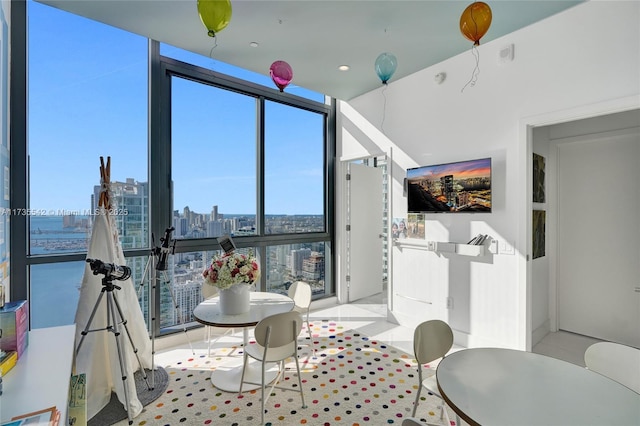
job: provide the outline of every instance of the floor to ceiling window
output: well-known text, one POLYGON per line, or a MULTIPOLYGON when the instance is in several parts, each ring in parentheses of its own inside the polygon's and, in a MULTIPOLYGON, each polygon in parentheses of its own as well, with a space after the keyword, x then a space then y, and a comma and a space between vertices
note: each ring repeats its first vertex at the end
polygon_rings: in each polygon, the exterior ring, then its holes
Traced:
POLYGON ((201 301, 201 271, 219 249, 216 236, 232 235, 239 250, 253 249, 260 258, 263 272, 258 290, 284 292, 293 281, 304 280, 313 284, 315 298, 332 294, 333 178, 334 132, 331 128, 333 109, 320 94, 295 87, 295 94, 281 93, 267 84, 268 76, 256 75, 222 64, 225 84, 220 84, 220 74, 204 68, 211 60, 165 45, 161 46, 163 70, 162 95, 149 97, 148 60, 150 45, 148 39, 35 2, 27 1, 29 49, 28 173, 25 182, 11 182, 27 189, 30 208, 26 229, 17 230, 28 240, 26 258, 32 328, 73 323, 92 225, 91 213, 96 207, 100 181, 100 157, 111 157, 111 180, 115 201, 123 213, 115 218, 120 237, 144 313, 149 312, 149 264, 165 230, 172 229, 173 244, 167 271, 162 274, 156 304, 160 309, 159 331, 171 331, 190 320, 193 307, 201 301), (155 123, 149 99, 161 102, 170 110, 169 121, 155 123), (159 128, 159 138, 147 133, 149 128, 159 128))
POLYGON ((148 204, 146 191, 147 169, 147 42, 145 38, 31 1, 28 6, 29 38, 28 55, 29 78, 28 127, 29 183, 28 191, 30 211, 27 216, 30 265, 30 286, 31 326, 35 328, 73 323, 85 264, 87 245, 91 235, 92 214, 100 182, 100 157, 111 157, 111 180, 117 204, 127 209, 127 214, 117 216, 123 249, 144 248, 148 246, 148 204))
MULTIPOLYGON (((171 161, 156 165, 161 168, 160 175, 170 175, 171 184, 167 189, 172 196, 161 200, 159 209, 172 209, 171 222, 166 224, 174 228, 175 248, 169 270, 176 293, 191 293, 200 286, 202 270, 219 248, 216 237, 231 234, 239 250, 252 250, 258 254, 262 268, 262 281, 256 286, 261 290, 285 293, 293 282, 301 279, 311 284, 317 298, 332 293, 331 262, 325 259, 331 256, 331 215, 327 213, 331 204, 331 182, 328 165, 333 151, 328 149, 331 106, 313 100, 281 96, 274 90, 245 85, 242 80, 220 75, 214 71, 161 56, 162 69, 158 78, 162 81, 165 107, 161 108, 169 118, 159 117, 158 121, 170 131, 170 156, 161 156, 162 144, 157 146, 159 160, 170 157, 171 161)), ((169 314, 163 319, 177 321, 180 315, 187 317, 192 308, 169 314)))
POLYGON ((232 233, 255 234, 257 153, 256 149, 257 131, 255 124, 256 101, 253 97, 178 77, 172 77, 171 82, 171 171, 173 186, 173 196, 174 224, 176 228, 176 238, 193 238, 216 237, 232 233), (201 100, 200 105, 194 107, 194 100, 201 100))

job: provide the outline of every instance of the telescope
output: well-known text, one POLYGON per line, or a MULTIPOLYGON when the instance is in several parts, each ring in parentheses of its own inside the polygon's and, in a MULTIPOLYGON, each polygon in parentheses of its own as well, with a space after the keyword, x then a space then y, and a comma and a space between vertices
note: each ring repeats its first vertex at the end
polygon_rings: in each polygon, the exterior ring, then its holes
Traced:
POLYGON ((161 271, 167 269, 167 256, 170 252, 172 255, 175 248, 175 240, 173 247, 170 247, 171 239, 171 232, 175 230, 174 226, 166 229, 164 237, 160 237, 161 245, 158 250, 159 252, 159 258, 158 262, 156 266, 156 270, 161 271))
POLYGON ((90 267, 94 275, 103 274, 108 279, 114 279, 118 280, 123 281, 127 279, 131 276, 131 270, 128 266, 122 265, 122 266, 111 263, 106 263, 96 259, 86 259, 86 262, 90 264, 90 267))

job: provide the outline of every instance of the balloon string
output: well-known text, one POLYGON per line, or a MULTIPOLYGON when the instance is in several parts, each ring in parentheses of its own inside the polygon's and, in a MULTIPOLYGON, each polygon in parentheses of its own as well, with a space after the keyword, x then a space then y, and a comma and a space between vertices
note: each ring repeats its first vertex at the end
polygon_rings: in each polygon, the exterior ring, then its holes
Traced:
POLYGON ((383 133, 385 133, 384 128, 384 124, 386 113, 386 105, 387 101, 386 94, 385 92, 388 86, 385 82, 382 92, 382 94, 384 99, 383 108, 383 113, 381 125, 381 129, 383 133))
POLYGON ((476 64, 471 77, 470 79, 461 90, 462 93, 464 90, 468 85, 475 86, 476 83, 480 72, 479 63, 479 51, 478 51, 476 46, 474 44, 472 47, 472 52, 475 58, 476 62, 476 64))
POLYGON ((209 56, 209 57, 213 59, 212 52, 213 54, 213 50, 217 47, 217 36, 216 34, 213 38, 214 40, 214 44, 210 51, 209 56))

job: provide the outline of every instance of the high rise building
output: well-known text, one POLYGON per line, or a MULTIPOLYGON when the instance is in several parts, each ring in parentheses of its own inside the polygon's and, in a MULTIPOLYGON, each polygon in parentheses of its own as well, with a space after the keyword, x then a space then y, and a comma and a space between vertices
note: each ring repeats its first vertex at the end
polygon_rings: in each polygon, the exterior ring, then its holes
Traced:
POLYGON ((298 278, 302 276, 303 268, 303 264, 304 260, 310 257, 312 253, 310 249, 299 249, 295 250, 292 250, 290 255, 291 261, 291 276, 294 278, 298 278))
POLYGON ((281 293, 286 294, 287 289, 286 284, 290 284, 287 279, 283 272, 280 268, 274 268, 266 271, 266 283, 268 291, 272 292, 276 291, 281 293))
POLYGON ((64 215, 63 218, 63 228, 70 228, 75 227, 76 217, 75 215, 64 215))
POLYGON ((185 236, 188 232, 189 229, 187 219, 183 217, 174 217, 173 220, 173 226, 175 230, 174 234, 176 238, 185 236))
POLYGON ((319 281, 324 279, 325 264, 324 255, 318 252, 312 252, 310 256, 303 260, 302 269, 302 278, 307 281, 319 281))
POLYGON ((446 175, 440 178, 441 182, 442 190, 442 194, 446 197, 448 205, 453 205, 455 202, 454 179, 453 175, 446 175))
POLYGON ((217 237, 223 235, 223 227, 221 222, 217 221, 211 221, 207 222, 207 237, 217 237))
POLYGON ((291 249, 290 245, 281 245, 274 248, 275 253, 274 266, 281 267, 290 268, 291 260, 290 255, 291 249))
MULTIPOLYGON (((115 214, 113 215, 120 238, 123 249, 147 247, 149 239, 149 221, 148 214, 149 208, 148 183, 144 182, 138 182, 131 178, 127 178, 125 182, 111 182, 111 206, 112 210, 115 214)), ((102 186, 95 185, 92 200, 92 212, 98 208, 97 203, 102 186)))
MULTIPOLYGON (((115 213, 113 216, 123 249, 148 247, 149 241, 149 194, 147 182, 138 182, 131 178, 127 178, 125 182, 111 182, 111 196, 112 208, 115 213)), ((132 270, 131 278, 137 291, 143 314, 149 323, 149 305, 152 284, 150 281, 153 275, 157 277, 156 290, 160 292, 160 312, 157 316, 160 320, 160 328, 176 325, 178 318, 174 302, 175 290, 172 286, 173 280, 174 263, 173 255, 168 257, 166 270, 160 271, 154 271, 153 257, 144 256, 127 258, 127 264, 132 270)), ((100 186, 94 186, 93 202, 99 199, 100 186)), ((155 236, 155 245, 160 245, 159 236, 155 236)), ((96 210, 97 205, 91 207, 96 210)), ((188 207, 184 210, 188 212, 188 207)))

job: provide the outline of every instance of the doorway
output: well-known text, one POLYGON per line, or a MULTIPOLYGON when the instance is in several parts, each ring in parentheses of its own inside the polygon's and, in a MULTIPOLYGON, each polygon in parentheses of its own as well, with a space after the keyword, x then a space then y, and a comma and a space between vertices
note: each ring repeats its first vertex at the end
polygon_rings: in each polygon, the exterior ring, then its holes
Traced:
POLYGON ((387 260, 385 254, 386 233, 385 229, 386 193, 383 189, 386 172, 386 163, 383 158, 376 157, 349 163, 347 172, 348 180, 347 191, 348 195, 347 250, 348 255, 347 266, 348 303, 381 293, 384 287, 387 260))
POLYGON ((634 110, 545 126, 533 130, 533 152, 543 153, 547 160, 547 199, 541 204, 533 204, 533 209, 546 211, 546 224, 547 246, 546 255, 529 261, 531 268, 533 333, 539 327, 552 331, 561 330, 610 341, 640 347, 640 285, 638 281, 640 258, 640 223, 637 216, 640 206, 640 110, 634 110), (550 320, 541 324, 545 316, 550 320))

